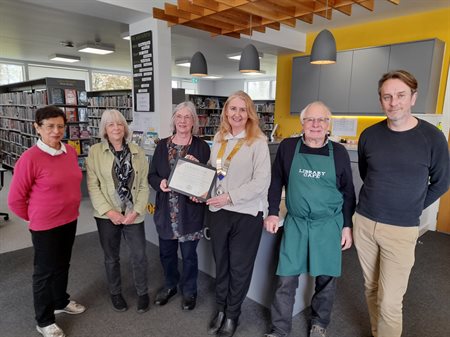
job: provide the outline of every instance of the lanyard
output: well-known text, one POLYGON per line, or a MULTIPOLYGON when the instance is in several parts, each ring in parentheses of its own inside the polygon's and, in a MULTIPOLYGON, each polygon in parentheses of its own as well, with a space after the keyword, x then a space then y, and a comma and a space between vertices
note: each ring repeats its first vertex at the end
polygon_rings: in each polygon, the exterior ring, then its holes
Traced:
POLYGON ((222 143, 217 156, 216 163, 216 169, 218 176, 219 180, 222 180, 226 175, 231 161, 234 156, 239 150, 243 144, 244 143, 244 139, 239 139, 230 153, 225 160, 223 167, 222 164, 222 158, 225 152, 226 147, 228 142, 228 140, 223 142, 222 143))

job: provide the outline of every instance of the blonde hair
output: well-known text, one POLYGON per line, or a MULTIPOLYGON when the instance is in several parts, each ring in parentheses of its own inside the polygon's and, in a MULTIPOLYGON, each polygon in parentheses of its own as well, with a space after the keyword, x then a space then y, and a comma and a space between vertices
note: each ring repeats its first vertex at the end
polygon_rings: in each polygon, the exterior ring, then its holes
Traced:
POLYGON ((229 105, 232 100, 238 98, 242 100, 245 104, 248 117, 245 128, 246 132, 245 142, 250 146, 256 139, 265 137, 259 126, 259 118, 256 112, 255 106, 252 100, 248 94, 243 91, 238 91, 229 96, 223 107, 220 118, 220 125, 218 133, 216 135, 215 140, 220 143, 225 141, 225 136, 232 131, 231 126, 228 121, 226 114, 229 105))
POLYGON ((108 138, 106 130, 106 125, 109 123, 113 122, 118 123, 122 123, 124 126, 124 139, 129 142, 131 134, 127 121, 121 112, 117 110, 113 109, 109 110, 105 110, 102 115, 99 126, 99 137, 104 141, 108 141, 108 138))

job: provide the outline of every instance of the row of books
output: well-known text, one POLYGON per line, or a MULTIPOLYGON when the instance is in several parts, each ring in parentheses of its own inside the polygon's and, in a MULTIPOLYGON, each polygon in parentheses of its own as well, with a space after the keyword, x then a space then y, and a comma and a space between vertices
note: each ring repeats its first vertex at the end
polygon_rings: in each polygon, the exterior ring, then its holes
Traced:
POLYGON ((199 126, 219 126, 220 122, 220 116, 218 115, 198 115, 199 122, 199 126))
POLYGON ((41 91, 30 92, 24 91, 20 92, 16 92, 0 93, 0 104, 7 105, 11 104, 14 105, 20 105, 39 106, 43 106, 47 104, 47 90, 39 90, 41 91))
MULTIPOLYGON (((98 107, 88 107, 88 113, 89 117, 97 118, 101 118, 102 115, 106 108, 98 107)), ((115 109, 122 113, 124 116, 126 120, 132 120, 133 116, 132 117, 132 112, 131 108, 121 108, 117 107, 113 109, 115 109)))
POLYGON ((258 114, 260 121, 261 121, 265 123, 273 123, 274 121, 274 115, 268 114, 259 114, 261 113, 258 114))
POLYGON ((64 136, 64 138, 73 140, 76 139, 88 139, 91 137, 91 133, 87 124, 85 125, 81 124, 79 125, 70 125, 66 128, 66 132, 64 136))
POLYGON ((17 118, 29 120, 34 120, 34 118, 35 112, 37 108, 36 107, 26 106, 0 106, 0 117, 4 116, 6 117, 13 118, 17 118))
POLYGON ((64 107, 66 108, 61 108, 65 111, 67 122, 88 122, 88 113, 87 108, 79 107, 80 108, 74 107, 64 107))
POLYGON ((64 88, 54 87, 49 89, 50 91, 50 95, 49 103, 57 105, 87 105, 88 102, 87 97, 87 91, 78 91, 73 88, 64 88))
POLYGON ((255 103, 255 107, 257 112, 269 112, 273 113, 275 110, 275 103, 271 102, 267 102, 265 103, 255 103))
POLYGON ((89 106, 98 107, 132 107, 132 97, 129 95, 123 95, 119 96, 102 96, 90 97, 88 98, 88 102, 89 106))
POLYGON ((219 109, 223 107, 224 102, 220 102, 218 97, 207 97, 195 96, 191 96, 190 99, 193 102, 197 109, 219 109))
POLYGON ((72 140, 68 139, 67 144, 73 147, 76 151, 78 155, 87 155, 89 151, 91 144, 90 145, 90 140, 79 140, 81 139, 72 140))

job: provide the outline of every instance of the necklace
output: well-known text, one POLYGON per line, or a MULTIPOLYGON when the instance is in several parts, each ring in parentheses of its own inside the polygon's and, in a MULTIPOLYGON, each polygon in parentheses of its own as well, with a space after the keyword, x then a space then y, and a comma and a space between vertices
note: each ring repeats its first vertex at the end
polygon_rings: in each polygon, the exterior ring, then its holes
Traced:
POLYGON ((222 158, 225 152, 226 147, 229 140, 222 142, 222 143, 217 156, 216 163, 216 170, 219 181, 219 185, 217 186, 216 193, 217 195, 221 195, 225 192, 220 182, 225 178, 232 159, 239 150, 244 143, 244 139, 239 139, 228 156, 227 157, 222 166, 222 158))

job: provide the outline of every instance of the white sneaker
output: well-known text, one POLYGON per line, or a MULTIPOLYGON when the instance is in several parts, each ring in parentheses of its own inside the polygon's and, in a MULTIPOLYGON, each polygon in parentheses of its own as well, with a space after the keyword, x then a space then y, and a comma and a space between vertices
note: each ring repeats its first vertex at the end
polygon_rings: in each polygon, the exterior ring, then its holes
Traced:
POLYGON ((45 327, 42 327, 36 326, 37 331, 45 337, 64 337, 66 336, 61 328, 54 323, 45 327))
POLYGON ((79 314, 83 313, 86 309, 86 307, 76 302, 71 300, 65 308, 57 310, 54 310, 54 314, 64 313, 71 314, 79 314))

